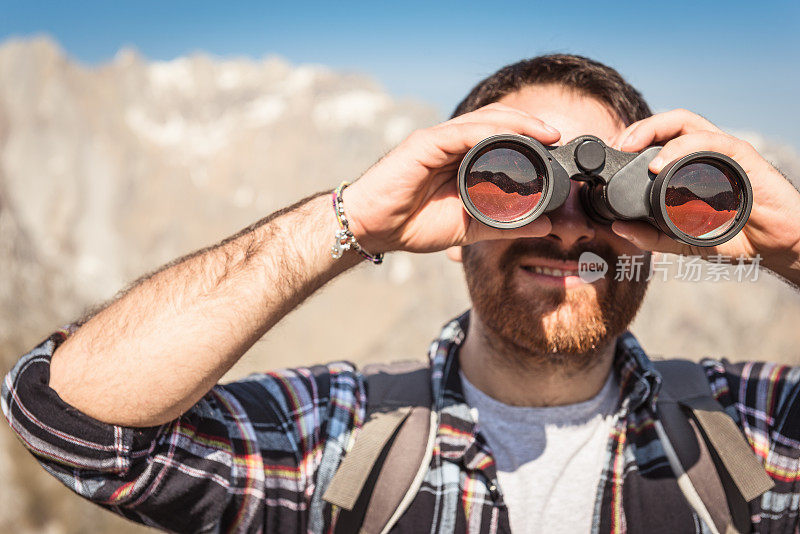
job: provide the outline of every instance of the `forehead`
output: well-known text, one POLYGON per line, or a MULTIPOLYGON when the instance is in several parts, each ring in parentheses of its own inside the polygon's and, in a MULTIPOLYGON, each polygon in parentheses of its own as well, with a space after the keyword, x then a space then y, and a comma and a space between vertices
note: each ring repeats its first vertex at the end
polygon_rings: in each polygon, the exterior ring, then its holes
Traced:
POLYGON ((580 135, 589 134, 597 136, 605 142, 610 144, 615 136, 626 127, 606 105, 597 99, 558 85, 531 85, 509 94, 500 99, 499 102, 521 110, 538 118, 559 130, 562 139, 556 144, 564 144, 580 135))

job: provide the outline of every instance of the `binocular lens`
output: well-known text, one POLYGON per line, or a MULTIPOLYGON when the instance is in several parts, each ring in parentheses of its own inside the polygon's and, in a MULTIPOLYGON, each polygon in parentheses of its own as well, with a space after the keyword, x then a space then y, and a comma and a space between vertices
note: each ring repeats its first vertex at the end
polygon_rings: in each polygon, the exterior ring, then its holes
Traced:
POLYGON ((533 211, 542 199, 546 171, 539 157, 518 144, 508 143, 495 143, 475 155, 466 171, 466 190, 472 204, 485 216, 499 222, 511 222, 522 218, 533 211))
POLYGON ((458 170, 458 192, 467 213, 481 223, 497 229, 519 228, 563 205, 570 194, 572 181, 586 182, 580 190, 581 202, 588 217, 600 224, 609 224, 616 220, 645 220, 673 239, 691 245, 707 247, 719 245, 734 237, 746 224, 753 204, 752 189, 746 173, 732 158, 714 151, 698 151, 674 160, 654 176, 647 168, 661 147, 650 147, 639 153, 629 153, 613 150, 596 137, 587 135, 577 137, 565 145, 546 147, 532 138, 515 134, 502 134, 485 138, 466 153, 458 170))
POLYGON ((681 231, 690 236, 699 239, 711 239, 722 235, 734 225, 737 215, 743 204, 743 194, 742 187, 731 169, 727 168, 720 162, 709 160, 696 160, 678 169, 670 178, 667 184, 664 198, 666 214, 674 225, 681 231))

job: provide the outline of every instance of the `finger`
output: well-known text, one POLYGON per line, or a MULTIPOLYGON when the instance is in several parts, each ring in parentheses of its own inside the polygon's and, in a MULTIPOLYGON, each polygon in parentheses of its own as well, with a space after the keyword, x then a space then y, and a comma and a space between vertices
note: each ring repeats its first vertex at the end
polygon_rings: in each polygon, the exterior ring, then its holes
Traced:
POLYGON ((494 102, 470 112, 460 115, 449 120, 448 122, 457 121, 463 118, 467 118, 468 121, 475 120, 470 118, 485 112, 498 111, 515 113, 530 117, 534 117, 523 110, 498 102, 494 102))
POLYGON ((473 112, 462 115, 444 123, 440 126, 452 124, 477 123, 492 124, 509 127, 523 124, 536 134, 531 136, 542 142, 552 143, 560 139, 560 132, 555 128, 541 120, 518 109, 502 105, 495 107, 491 105, 473 112))
POLYGON ((498 111, 511 112, 523 115, 529 117, 535 117, 527 112, 519 108, 511 106, 498 102, 494 102, 487 105, 472 111, 461 116, 478 115, 485 112, 494 111, 498 111))
POLYGON ((618 221, 613 222, 611 226, 614 233, 628 240, 641 250, 688 255, 700 255, 696 247, 692 247, 688 245, 674 240, 650 224, 645 222, 635 221, 618 221))
POLYGON ((677 109, 657 114, 632 124, 619 135, 614 146, 615 149, 631 152, 639 151, 654 144, 663 143, 678 136, 701 130, 722 132, 719 128, 705 118, 684 109, 677 109))
POLYGON ((522 227, 514 229, 500 229, 489 227, 470 217, 465 213, 469 220, 464 244, 470 244, 478 241, 504 239, 514 239, 536 237, 543 237, 547 235, 551 232, 552 228, 551 222, 547 216, 541 216, 530 223, 522 227))
MULTIPOLYGON (((507 133, 521 134, 547 141, 540 124, 535 121, 520 121, 515 124, 510 121, 504 124, 466 123, 444 124, 424 130, 419 130, 410 136, 406 149, 413 151, 418 160, 430 167, 440 167, 462 158, 467 151, 484 139, 491 136, 507 133)), ((559 136, 548 134, 550 140, 559 136)))
POLYGON ((698 130, 721 131, 715 125, 703 117, 684 109, 677 109, 657 114, 632 124, 623 133, 619 135, 616 144, 621 150, 632 151, 640 150, 655 143, 661 143, 680 135, 698 130))
POLYGON ((527 124, 534 128, 536 135, 532 136, 543 142, 552 143, 556 141, 560 138, 560 132, 556 129, 537 118, 524 114, 512 111, 496 110, 488 110, 474 115, 465 115, 442 124, 484 123, 505 126, 523 124, 527 124))
POLYGON ((650 163, 649 168, 653 173, 658 173, 669 163, 679 158, 698 151, 712 151, 721 153, 735 159, 740 159, 751 146, 745 142, 723 133, 710 131, 699 131, 678 137, 666 143, 650 163))
POLYGON ((454 196, 458 196, 458 191, 456 182, 454 179, 458 170, 460 162, 456 161, 438 168, 437 170, 433 175, 429 184, 427 198, 434 196, 442 187, 446 187, 454 196))

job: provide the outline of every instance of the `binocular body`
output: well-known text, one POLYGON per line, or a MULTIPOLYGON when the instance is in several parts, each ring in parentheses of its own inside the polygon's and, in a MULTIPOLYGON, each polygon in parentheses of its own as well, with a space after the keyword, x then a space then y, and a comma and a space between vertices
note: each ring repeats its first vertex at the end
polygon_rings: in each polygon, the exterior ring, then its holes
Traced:
POLYGON ((573 180, 586 183, 580 192, 581 205, 588 216, 596 222, 609 224, 615 220, 641 220, 649 222, 674 239, 695 246, 714 246, 729 240, 740 231, 748 219, 752 206, 752 189, 746 173, 733 159, 716 152, 697 152, 672 161, 657 175, 649 171, 648 166, 661 147, 650 147, 639 153, 622 152, 612 149, 595 136, 581 136, 562 146, 545 146, 527 135, 503 134, 485 139, 472 148, 462 160, 458 173, 458 189, 464 207, 472 217, 486 225, 497 228, 518 228, 563 205, 569 194, 573 180))

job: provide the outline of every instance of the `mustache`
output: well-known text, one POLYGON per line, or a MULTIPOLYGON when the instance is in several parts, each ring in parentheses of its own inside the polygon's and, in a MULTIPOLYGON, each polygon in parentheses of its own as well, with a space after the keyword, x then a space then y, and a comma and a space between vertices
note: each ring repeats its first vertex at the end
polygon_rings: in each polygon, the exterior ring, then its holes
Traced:
POLYGON ((576 244, 566 250, 552 240, 538 238, 516 239, 513 244, 503 252, 500 258, 501 267, 517 265, 523 258, 534 256, 561 261, 578 262, 581 255, 585 252, 591 252, 601 257, 610 265, 615 265, 617 261, 617 253, 607 244, 594 241, 576 244))

